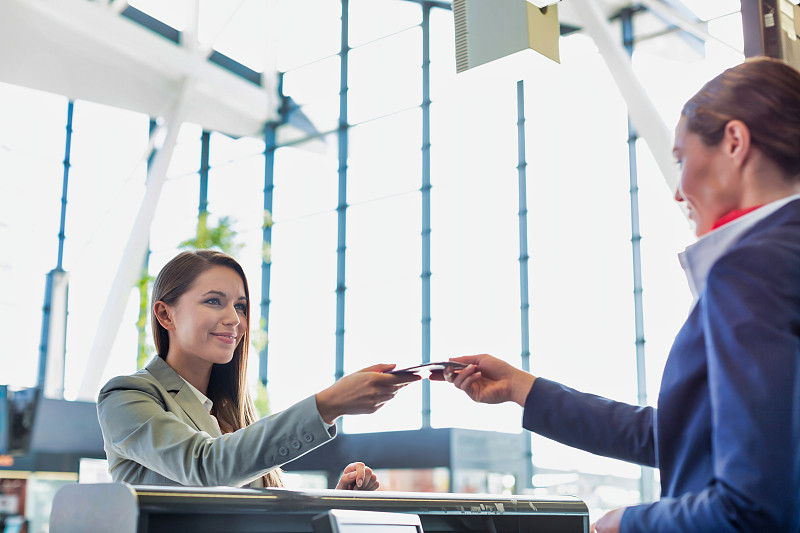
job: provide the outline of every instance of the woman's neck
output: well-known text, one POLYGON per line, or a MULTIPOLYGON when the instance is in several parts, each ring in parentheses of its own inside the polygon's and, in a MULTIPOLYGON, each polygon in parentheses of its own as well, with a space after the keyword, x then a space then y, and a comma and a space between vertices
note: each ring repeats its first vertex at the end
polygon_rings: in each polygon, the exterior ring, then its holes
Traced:
POLYGON ((174 370, 183 378, 203 394, 207 396, 207 391, 211 373, 212 363, 203 362, 199 363, 195 360, 190 360, 186 357, 170 350, 165 359, 168 365, 174 370))
POLYGON ((786 175, 775 162, 766 157, 759 151, 755 150, 750 163, 744 177, 744 186, 741 198, 740 209, 745 209, 755 206, 763 205, 800 193, 800 180, 786 175))

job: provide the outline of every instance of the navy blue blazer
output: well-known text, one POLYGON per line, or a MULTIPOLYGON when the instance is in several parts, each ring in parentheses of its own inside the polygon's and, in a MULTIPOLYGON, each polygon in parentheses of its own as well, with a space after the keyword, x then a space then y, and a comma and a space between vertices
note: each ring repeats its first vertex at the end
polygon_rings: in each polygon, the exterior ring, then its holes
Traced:
POLYGON ((621 531, 674 532, 701 531, 800 532, 800 200, 793 200, 754 225, 716 261, 709 272, 706 287, 674 341, 664 369, 657 407, 638 407, 587 394, 538 377, 527 398, 523 419, 523 427, 558 441, 593 453, 660 468, 662 496, 659 502, 627 508, 621 522, 621 531))

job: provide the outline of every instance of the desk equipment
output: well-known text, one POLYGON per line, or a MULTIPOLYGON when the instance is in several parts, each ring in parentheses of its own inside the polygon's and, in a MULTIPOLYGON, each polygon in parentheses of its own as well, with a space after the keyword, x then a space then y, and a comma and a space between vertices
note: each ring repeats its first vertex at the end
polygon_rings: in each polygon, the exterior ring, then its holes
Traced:
POLYGON ((482 533, 587 533, 589 529, 588 508, 579 498, 570 496, 546 498, 515 495, 510 496, 442 493, 421 493, 378 491, 312 490, 299 491, 280 488, 260 489, 205 487, 134 486, 124 483, 76 484, 62 487, 55 496, 50 521, 50 533, 180 533, 243 532, 314 533, 313 518, 334 509, 404 513, 418 516, 424 533, 447 533, 459 531, 482 533))
POLYGON ((334 509, 313 517, 312 522, 315 533, 423 533, 421 523, 418 515, 414 514, 334 509))

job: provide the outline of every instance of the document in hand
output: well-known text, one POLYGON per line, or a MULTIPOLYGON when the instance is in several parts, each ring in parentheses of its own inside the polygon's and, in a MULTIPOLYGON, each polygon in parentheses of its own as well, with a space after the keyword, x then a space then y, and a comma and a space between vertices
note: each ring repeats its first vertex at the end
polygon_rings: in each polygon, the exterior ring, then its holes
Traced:
POLYGON ((453 372, 457 372, 468 365, 467 364, 453 361, 443 361, 439 362, 431 362, 405 368, 401 369, 396 369, 388 372, 394 374, 405 374, 409 373, 418 374, 427 374, 435 372, 442 372, 449 366, 453 368, 453 372))

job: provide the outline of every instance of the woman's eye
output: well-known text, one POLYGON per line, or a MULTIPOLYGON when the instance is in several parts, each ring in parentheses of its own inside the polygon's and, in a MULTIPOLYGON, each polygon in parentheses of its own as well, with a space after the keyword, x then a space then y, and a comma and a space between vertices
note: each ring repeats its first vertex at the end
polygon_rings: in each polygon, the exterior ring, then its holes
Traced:
POLYGON ((245 304, 237 304, 235 307, 237 310, 243 313, 246 313, 247 309, 245 304))
POLYGON ((206 303, 214 305, 219 305, 220 303, 220 302, 219 298, 213 297, 215 298, 210 298, 206 300, 206 303))

